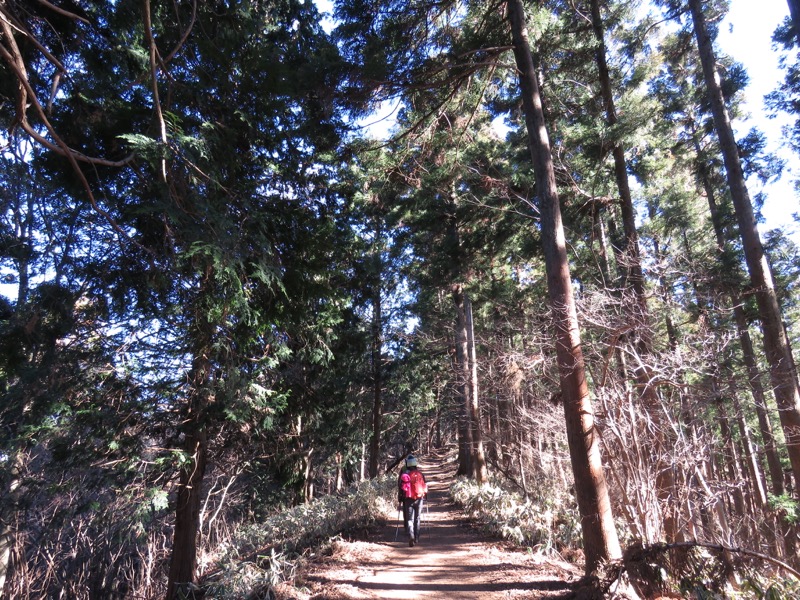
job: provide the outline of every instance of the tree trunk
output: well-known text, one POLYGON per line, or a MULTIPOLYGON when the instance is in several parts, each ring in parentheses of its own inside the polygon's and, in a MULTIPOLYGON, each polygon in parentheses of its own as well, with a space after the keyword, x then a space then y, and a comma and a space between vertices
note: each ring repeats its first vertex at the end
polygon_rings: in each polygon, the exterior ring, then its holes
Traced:
POLYGON ((361 456, 359 464, 359 481, 363 481, 367 478, 366 475, 367 458, 366 454, 367 452, 367 448, 366 444, 362 442, 361 447, 361 456))
MULTIPOLYGON (((669 281, 662 271, 658 276, 658 285, 664 307, 664 318, 669 346, 672 352, 679 352, 679 335, 671 315, 670 304, 673 295, 669 281)), ((661 242, 658 234, 654 232, 652 235, 653 253, 657 263, 660 264, 664 258, 664 254, 661 247, 661 242)), ((651 205, 648 211, 649 216, 652 220, 656 217, 655 212, 655 208, 651 205)))
POLYGON ((773 494, 779 496, 784 493, 783 470, 778 453, 766 402, 766 398, 761 381, 761 375, 757 363, 743 307, 738 297, 732 297, 739 340, 748 375, 749 386, 752 393, 767 462, 773 494))
POLYGON ((747 423, 743 408, 735 391, 737 389, 735 380, 731 381, 731 389, 734 390, 732 397, 737 420, 741 444, 748 473, 752 482, 753 497, 756 505, 762 509, 767 503, 767 498, 762 471, 756 456, 751 433, 750 428, 747 423))
POLYGON ((467 324, 465 312, 463 287, 459 284, 454 284, 451 291, 456 314, 455 335, 455 364, 456 388, 460 410, 460 414, 458 431, 459 435, 459 463, 457 474, 474 478, 474 465, 472 460, 473 434, 471 423, 470 379, 467 324))
POLYGON ((488 478, 483 442, 478 380, 476 349, 475 345, 473 317, 471 299, 465 294, 464 299, 464 308, 467 339, 467 346, 469 363, 468 367, 469 371, 470 418, 472 434, 472 445, 471 460, 475 479, 477 483, 482 484, 486 482, 488 478))
POLYGON ((314 496, 313 467, 312 455, 314 451, 313 447, 307 450, 304 454, 303 461, 303 502, 306 504, 312 503, 314 496))
MULTIPOLYGON (((638 302, 643 304, 645 297, 644 280, 641 264, 640 252, 635 221, 635 213, 629 184, 624 147, 618 141, 612 148, 615 178, 620 199, 620 208, 623 222, 624 236, 624 245, 622 249, 624 256, 623 266, 625 275, 624 287, 629 287, 633 290, 638 302)), ((618 122, 613 98, 612 85, 607 64, 606 49, 604 38, 604 27, 599 0, 591 0, 592 23, 597 45, 595 57, 598 69, 600 88, 608 125, 612 127, 618 122)))
POLYGON ((436 401, 435 405, 436 407, 435 442, 434 447, 437 449, 441 449, 442 445, 442 431, 441 427, 442 421, 441 390, 437 384, 436 395, 436 401))
POLYGON ((719 393, 719 381, 715 380, 714 385, 717 398, 718 416, 722 444, 721 469, 721 480, 724 481, 726 475, 731 488, 730 496, 733 503, 735 515, 742 521, 746 514, 744 499, 741 489, 737 485, 742 479, 742 475, 737 458, 737 453, 724 400, 719 393))
MULTIPOLYGON (((623 244, 619 261, 624 276, 623 287, 633 292, 632 320, 636 323, 635 340, 634 344, 638 353, 643 357, 651 355, 652 343, 638 237, 635 220, 636 216, 631 195, 624 148, 620 142, 616 142, 612 149, 615 176, 619 197, 619 203, 623 226, 623 244)), ((652 456, 656 475, 655 481, 658 495, 664 511, 663 526, 666 539, 670 541, 678 535, 677 522, 672 516, 676 509, 672 504, 674 497, 674 478, 671 466, 663 460, 670 443, 664 439, 670 429, 662 425, 663 420, 660 416, 661 404, 652 385, 654 378, 646 360, 640 360, 636 365, 633 373, 640 391, 641 399, 655 423, 655 437, 652 456)), ((618 121, 613 97, 612 84, 607 64, 604 27, 599 0, 591 0, 592 25, 597 43, 596 52, 600 88, 608 125, 612 128, 618 121)))
MULTIPOLYGON (((6 580, 10 571, 11 553, 15 539, 14 533, 10 521, 7 517, 13 516, 11 515, 4 515, 0 521, 0 599, 4 597, 3 591, 5 586, 6 580)), ((12 482, 13 486, 16 482, 12 482)))
MULTIPOLYGON (((197 543, 203 481, 207 458, 207 443, 206 434, 202 421, 204 401, 198 399, 193 401, 195 408, 190 416, 186 431, 185 452, 190 458, 180 472, 180 480, 176 506, 176 517, 166 599, 172 600, 194 582, 196 573, 197 543)), ((195 387, 192 394, 198 398, 203 392, 195 387)))
POLYGON ((518 68, 523 107, 540 203, 542 239, 550 304, 554 319, 557 357, 569 448, 581 521, 587 573, 595 573, 604 561, 621 557, 621 550, 614 525, 612 511, 600 453, 599 433, 596 428, 586 379, 576 312, 573 296, 563 228, 551 154, 538 82, 528 39, 522 0, 508 0, 507 4, 516 63, 518 68))
POLYGON ((337 452, 335 455, 336 472, 335 473, 335 484, 334 489, 336 493, 341 492, 344 488, 343 463, 343 459, 341 452, 337 452))
POLYGON ((505 390, 498 399, 498 415, 500 434, 500 444, 502 448, 502 464, 505 469, 509 469, 514 454, 519 453, 519 448, 515 450, 516 436, 514 428, 515 415, 522 412, 522 390, 524 383, 524 374, 522 369, 516 361, 512 360, 506 364, 503 382, 505 390))
POLYGON ((712 108, 714 123, 722 150, 728 183, 736 213, 746 261, 758 307, 762 325, 765 353, 769 367, 771 380, 785 437, 795 483, 800 482, 800 396, 789 343, 786 337, 772 277, 758 232, 738 153, 736 142, 726 108, 716 67, 716 60, 710 36, 707 30, 700 0, 689 0, 704 78, 712 108))
POLYGON ((375 276, 375 283, 373 291, 372 308, 372 358, 373 392, 372 431, 370 445, 370 455, 369 474, 370 478, 376 478, 379 473, 379 463, 380 441, 382 433, 382 310, 380 280, 380 271, 375 276))
MULTIPOLYGON (((705 494, 706 498, 702 505, 712 505, 718 521, 718 528, 721 533, 723 542, 727 544, 731 544, 731 532, 726 510, 721 494, 715 493, 709 486, 704 475, 701 471, 699 467, 695 467, 695 475, 705 494)), ((703 524, 705 529, 709 529, 708 516, 707 514, 703 524)), ((706 466, 710 468, 711 464, 706 466)))
MULTIPOLYGON (((180 471, 172 549, 168 578, 166 600, 172 600, 188 590, 194 583, 196 574, 197 548, 203 481, 207 463, 207 445, 206 416, 211 398, 210 383, 212 364, 208 357, 210 353, 213 324, 199 316, 192 334, 196 336, 194 347, 194 359, 188 380, 189 386, 188 410, 182 431, 185 436, 184 451, 187 459, 180 471)), ((199 296, 208 291, 201 285, 199 296)))
POLYGON ((611 271, 607 251, 607 239, 603 217, 602 213, 604 209, 595 202, 592 208, 593 234, 593 241, 597 240, 597 248, 596 255, 599 259, 599 268, 603 278, 606 287, 611 286, 612 282, 611 271))
MULTIPOLYGON (((783 471, 778 454, 766 402, 766 397, 761 380, 761 376, 751 338, 742 300, 735 290, 727 290, 732 305, 743 359, 747 371, 749 388, 752 394, 769 471, 773 494, 780 497, 784 492, 783 471)), ((693 134, 694 147, 698 155, 698 172, 706 195, 719 252, 723 253, 728 244, 725 230, 721 220, 715 194, 707 173, 705 163, 701 158, 701 151, 697 136, 693 134)))

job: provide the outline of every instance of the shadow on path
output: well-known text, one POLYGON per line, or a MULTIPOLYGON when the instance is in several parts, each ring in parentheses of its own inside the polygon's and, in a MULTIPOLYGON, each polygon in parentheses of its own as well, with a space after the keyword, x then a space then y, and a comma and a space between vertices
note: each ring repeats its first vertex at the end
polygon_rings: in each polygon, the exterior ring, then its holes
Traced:
POLYGON ((349 542, 334 560, 336 564, 308 576, 307 580, 326 590, 325 594, 312 596, 321 600, 325 598, 433 598, 461 600, 477 598, 484 600, 516 598, 558 598, 571 589, 571 583, 581 576, 571 565, 559 564, 525 552, 511 549, 496 540, 486 540, 465 526, 466 521, 449 499, 448 490, 455 468, 442 457, 432 457, 420 460, 420 468, 427 478, 429 489, 427 506, 423 514, 419 546, 409 547, 396 511, 376 540, 370 542, 349 542))

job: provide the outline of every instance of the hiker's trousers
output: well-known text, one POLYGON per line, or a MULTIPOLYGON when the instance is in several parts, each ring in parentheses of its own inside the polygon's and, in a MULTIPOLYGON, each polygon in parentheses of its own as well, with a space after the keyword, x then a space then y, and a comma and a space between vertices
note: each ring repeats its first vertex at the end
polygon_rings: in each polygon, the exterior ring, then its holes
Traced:
POLYGON ((405 531, 409 538, 418 542, 420 525, 420 518, 423 506, 424 497, 416 500, 406 498, 403 501, 403 511, 405 531))

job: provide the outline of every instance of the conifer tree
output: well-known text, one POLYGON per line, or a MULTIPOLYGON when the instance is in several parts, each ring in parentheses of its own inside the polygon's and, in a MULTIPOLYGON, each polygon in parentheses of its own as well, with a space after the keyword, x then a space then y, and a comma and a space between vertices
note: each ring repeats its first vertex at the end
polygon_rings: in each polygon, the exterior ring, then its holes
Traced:
POLYGON ((587 573, 594 573, 602 562, 622 556, 611 510, 610 500, 600 457, 598 433, 595 428, 581 350, 581 346, 567 259, 563 227, 539 85, 527 35, 524 8, 520 0, 510 0, 507 4, 515 57, 519 72, 521 93, 542 216, 542 238, 551 308, 554 318, 556 345, 569 444, 578 502, 581 514, 587 573))
MULTIPOLYGON (((93 273, 92 285, 78 291, 97 303, 110 298, 127 321, 158 323, 159 334, 144 360, 157 356, 158 378, 141 369, 132 376, 160 406, 149 414, 165 429, 176 428, 173 439, 167 434, 154 445, 171 446, 177 490, 173 549, 167 596, 171 598, 196 578, 196 548, 204 475, 222 457, 223 440, 237 437, 228 423, 253 419, 268 426, 290 387, 277 368, 292 355, 310 365, 327 359, 324 341, 331 331, 322 324, 336 312, 337 305, 318 300, 334 292, 324 283, 330 234, 325 153, 337 143, 334 72, 337 53, 318 26, 315 7, 296 3, 250 5, 226 12, 197 2, 178 6, 174 15, 165 5, 148 2, 89 3, 85 12, 68 13, 44 2, 32 14, 13 2, 0 5, 3 26, 2 55, 15 84, 2 89, 14 101, 4 104, 4 121, 20 123, 27 134, 52 154, 42 161, 80 206, 92 207, 79 215, 106 223, 113 234, 97 238, 116 260, 110 269, 93 273), (80 68, 62 77, 76 63, 80 68)), ((86 232, 81 250, 95 252, 86 232)))
MULTIPOLYGON (((725 179, 718 144, 711 134, 709 105, 702 87, 694 84, 696 77, 702 79, 696 49, 692 48, 690 31, 682 31, 665 38, 661 48, 665 58, 660 74, 652 83, 653 96, 659 99, 663 116, 658 125, 668 137, 652 160, 671 160, 665 171, 670 174, 668 190, 653 190, 651 219, 655 219, 657 204, 663 222, 670 220, 684 229, 682 255, 691 259, 675 257, 685 265, 670 270, 686 271, 683 286, 691 286, 695 300, 684 309, 689 319, 706 333, 692 342, 687 336, 681 346, 691 352, 692 345, 703 353, 704 369, 702 403, 710 407, 718 423, 723 424, 722 410, 728 415, 728 420, 739 419, 739 430, 744 450, 730 444, 725 451, 727 457, 744 456, 750 477, 744 480, 750 487, 755 504, 763 500, 762 468, 747 451, 750 432, 745 419, 751 420, 754 408, 758 418, 761 442, 768 465, 772 465, 772 480, 782 487, 782 474, 759 369, 748 331, 749 305, 740 292, 745 282, 740 248, 733 238, 734 215, 726 196, 725 179), (735 357, 724 341, 728 331, 735 330, 740 342, 741 358, 735 357), (749 381, 753 404, 740 402, 735 383, 749 381), (686 182, 682 185, 676 174, 685 170, 686 182), (670 210, 671 198, 684 198, 670 210), (746 368, 742 377, 739 366, 743 357, 746 368), (717 243, 709 245, 711 231, 717 243), (719 349, 709 355, 707 350, 713 346, 719 349), (690 176, 697 183, 687 184, 690 176)), ((739 66, 722 56, 719 63, 726 71, 725 98, 736 111, 737 92, 747 81, 739 66)), ((642 160, 638 165, 637 176, 647 189, 651 176, 642 160)), ((684 419, 687 434, 694 435, 699 430, 697 421, 684 419)), ((753 536, 767 535, 769 545, 775 545, 769 528, 753 536)), ((704 485, 715 486, 719 483, 704 479, 704 485)), ((709 449, 698 446, 697 451, 705 455, 709 449)), ((696 403, 701 396, 698 392, 690 400, 696 403)), ((670 258, 666 256, 657 262, 664 265, 670 258)), ((751 150, 751 146, 742 143, 741 149, 751 150)), ((669 229, 660 234, 668 239, 669 229)), ((767 522, 773 517, 765 510, 767 522)))
POLYGON ((719 139, 724 160, 728 183, 735 208, 747 266, 758 305, 764 340, 765 353, 769 364, 772 386, 777 402, 795 481, 800 481, 800 391, 789 344, 783 325, 772 276, 759 235, 736 144, 716 69, 712 35, 708 26, 703 8, 698 0, 688 0, 703 70, 705 84, 714 117, 714 126, 719 139))

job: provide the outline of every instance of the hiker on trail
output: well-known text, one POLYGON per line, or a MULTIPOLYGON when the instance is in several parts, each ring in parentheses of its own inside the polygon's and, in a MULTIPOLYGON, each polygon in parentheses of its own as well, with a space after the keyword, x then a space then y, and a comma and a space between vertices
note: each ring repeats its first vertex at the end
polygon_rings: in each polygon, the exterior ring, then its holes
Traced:
POLYGON ((409 539, 409 546, 412 547, 419 542, 420 518, 424 499, 427 495, 427 484, 424 476, 418 468, 417 458, 410 454, 405 460, 405 467, 401 470, 398 480, 398 500, 403 512, 404 526, 409 539))

